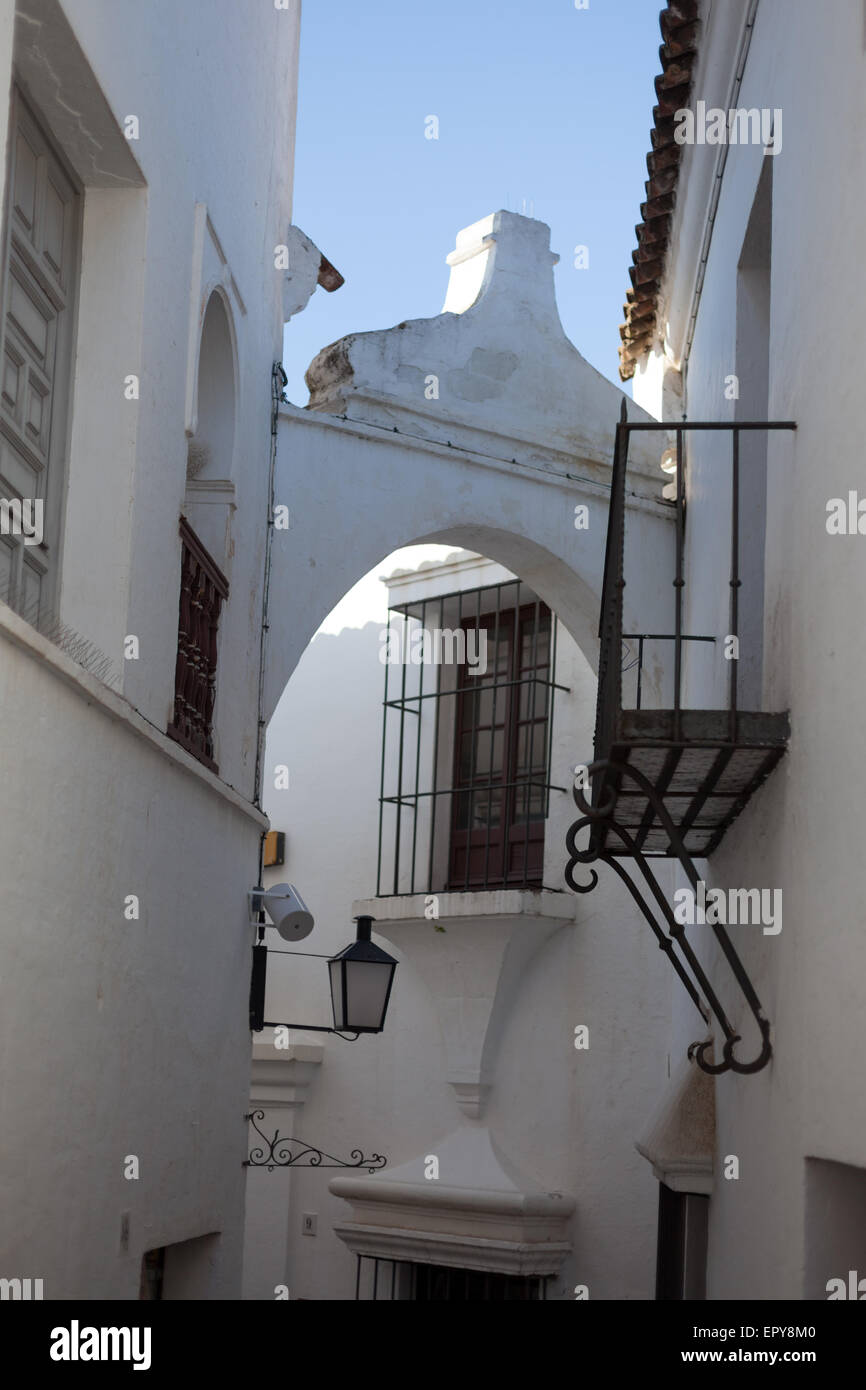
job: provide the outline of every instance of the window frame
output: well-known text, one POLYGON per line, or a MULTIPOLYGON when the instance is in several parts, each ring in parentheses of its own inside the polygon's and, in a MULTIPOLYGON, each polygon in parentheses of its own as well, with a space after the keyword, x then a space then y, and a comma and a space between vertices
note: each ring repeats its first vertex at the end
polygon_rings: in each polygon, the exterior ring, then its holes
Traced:
POLYGON ((493 706, 491 713, 491 764, 496 731, 497 693, 504 688, 503 751, 500 779, 483 782, 471 773, 467 781, 461 774, 461 745, 469 735, 474 757, 476 737, 489 725, 466 721, 467 697, 483 687, 472 684, 483 679, 469 674, 470 668, 466 660, 458 667, 452 772, 452 796, 448 856, 448 890, 453 891, 507 887, 512 884, 541 887, 543 877, 545 828, 548 794, 547 761, 550 733, 551 700, 547 696, 541 719, 535 713, 539 670, 546 671, 546 685, 552 681, 554 614, 539 598, 518 607, 462 619, 461 627, 467 637, 470 631, 492 630, 499 640, 506 634, 508 657, 505 681, 492 680, 493 706), (537 726, 542 730, 543 789, 544 809, 539 819, 531 820, 532 765, 524 778, 519 775, 519 742, 521 725, 533 727, 530 748, 534 758, 537 726), (470 818, 478 796, 491 802, 490 792, 499 788, 501 812, 497 827, 460 827, 463 797, 469 796, 470 818), (533 662, 524 668, 521 661, 524 629, 530 622, 533 639, 533 662), (532 687, 532 713, 524 719, 520 713, 520 690, 532 687), (547 660, 541 665, 537 661, 538 637, 543 629, 547 635, 547 660), (527 800, 527 819, 517 819, 517 800, 522 790, 527 800), (473 869, 473 860, 480 849, 485 857, 480 871, 473 869), (457 866, 462 853, 464 865, 462 873, 457 866), (516 866, 514 855, 522 855, 522 862, 516 866), (523 671, 536 673, 523 679, 523 671))
MULTIPOLYGON (((43 535, 41 545, 24 547, 23 538, 0 536, 0 543, 11 551, 10 579, 7 592, 0 597, 37 628, 51 622, 59 603, 64 523, 70 468, 71 421, 73 403, 78 310, 81 286, 85 188, 72 167, 51 127, 13 72, 9 101, 9 131, 0 256, 0 376, 4 376, 7 345, 7 313, 10 303, 10 284, 16 262, 56 312, 51 374, 43 372, 51 384, 47 442, 43 464, 30 449, 39 470, 39 484, 34 493, 43 503, 43 535), (13 197, 18 155, 18 132, 27 128, 43 148, 37 158, 46 153, 70 188, 70 199, 68 283, 62 304, 58 302, 58 285, 52 285, 20 232, 16 235, 13 197), (29 552, 29 567, 40 574, 38 613, 33 614, 24 600, 23 581, 25 550, 29 552)), ((0 414, 0 429, 11 447, 27 450, 26 439, 16 438, 0 414)), ((44 212, 41 193, 38 212, 44 212)))

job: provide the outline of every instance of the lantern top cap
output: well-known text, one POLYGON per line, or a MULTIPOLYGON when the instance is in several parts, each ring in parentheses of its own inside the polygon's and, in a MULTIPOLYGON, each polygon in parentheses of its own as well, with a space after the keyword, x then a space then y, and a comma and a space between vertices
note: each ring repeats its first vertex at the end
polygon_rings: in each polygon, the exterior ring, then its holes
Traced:
POLYGON ((331 962, 338 961, 390 964, 397 964, 396 960, 369 939, 358 939, 347 946, 331 958, 331 962))
POLYGON ((371 935, 372 924, 376 919, 368 914, 362 914, 352 919, 357 923, 357 941, 370 941, 371 935))

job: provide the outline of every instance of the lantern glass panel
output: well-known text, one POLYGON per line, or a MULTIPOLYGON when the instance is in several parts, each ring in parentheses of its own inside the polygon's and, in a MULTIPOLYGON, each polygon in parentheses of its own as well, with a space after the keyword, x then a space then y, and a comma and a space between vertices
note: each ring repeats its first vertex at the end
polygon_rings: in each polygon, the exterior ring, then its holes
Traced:
POLYGON ((331 982, 335 1027, 347 1031, 381 1031, 394 969, 393 961, 359 961, 346 957, 330 962, 331 982))

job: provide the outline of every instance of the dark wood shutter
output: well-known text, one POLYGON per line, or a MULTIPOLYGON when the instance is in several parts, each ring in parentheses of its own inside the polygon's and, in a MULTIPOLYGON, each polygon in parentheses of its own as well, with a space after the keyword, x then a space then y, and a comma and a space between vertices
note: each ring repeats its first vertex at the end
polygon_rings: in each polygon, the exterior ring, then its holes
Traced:
POLYGON ((173 715, 167 733, 213 772, 218 771, 214 756, 213 714, 216 694, 217 638, 221 608, 229 593, 228 582, 185 519, 181 516, 182 565, 173 715))

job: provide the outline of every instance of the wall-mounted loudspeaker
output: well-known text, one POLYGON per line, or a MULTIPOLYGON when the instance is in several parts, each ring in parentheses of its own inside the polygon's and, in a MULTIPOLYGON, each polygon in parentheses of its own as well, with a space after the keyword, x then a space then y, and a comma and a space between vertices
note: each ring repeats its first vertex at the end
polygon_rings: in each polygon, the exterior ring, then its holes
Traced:
POLYGON ((274 885, 265 891, 263 898, 263 905, 280 935, 287 941, 298 941, 304 939, 313 931, 314 919, 296 889, 288 883, 274 885))

